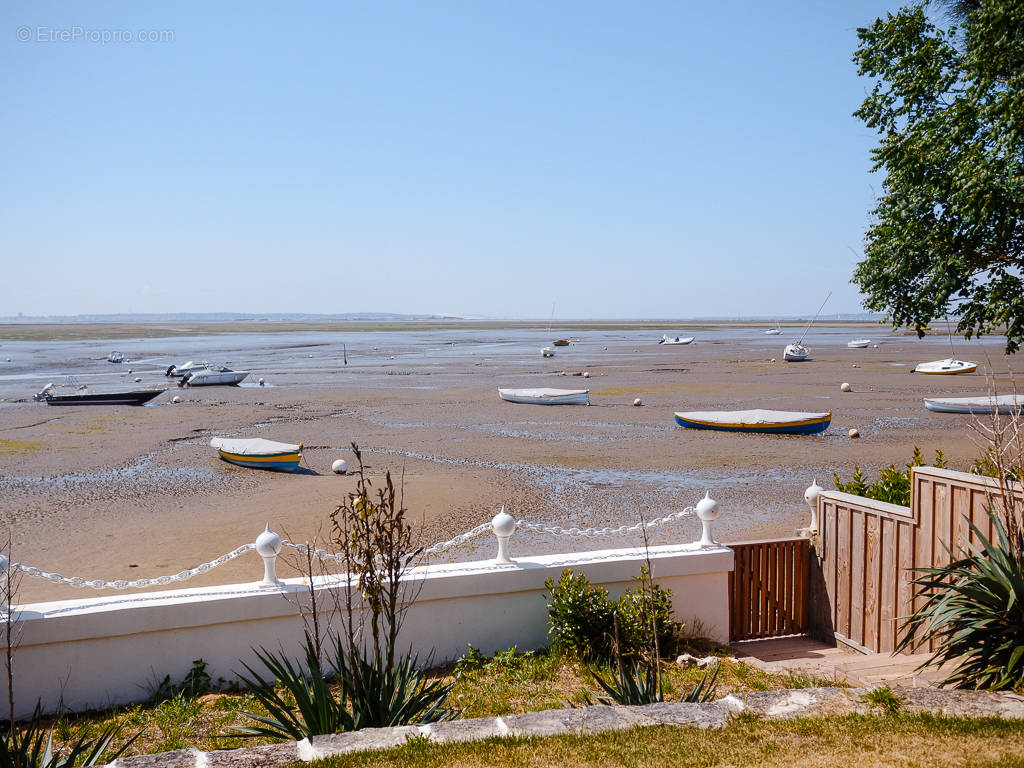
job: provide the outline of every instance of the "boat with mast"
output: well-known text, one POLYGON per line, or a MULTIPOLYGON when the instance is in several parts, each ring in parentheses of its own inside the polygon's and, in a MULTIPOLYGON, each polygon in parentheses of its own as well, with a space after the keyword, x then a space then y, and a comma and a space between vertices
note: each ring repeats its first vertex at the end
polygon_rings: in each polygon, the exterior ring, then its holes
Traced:
POLYGON ((814 316, 804 329, 799 339, 795 342, 786 346, 784 350, 784 360, 788 362, 798 362, 807 360, 809 357, 809 350, 803 344, 805 336, 831 296, 832 291, 830 291, 820 306, 814 316))

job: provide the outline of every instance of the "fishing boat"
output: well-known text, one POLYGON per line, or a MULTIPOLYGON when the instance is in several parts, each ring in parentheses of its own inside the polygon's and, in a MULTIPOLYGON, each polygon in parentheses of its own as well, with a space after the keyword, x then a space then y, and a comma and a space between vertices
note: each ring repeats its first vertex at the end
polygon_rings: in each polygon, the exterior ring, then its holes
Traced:
POLYGON ((686 345, 692 343, 696 337, 684 337, 676 336, 671 338, 666 335, 663 335, 662 339, 657 343, 665 345, 686 345))
POLYGON ((736 432, 750 432, 784 434, 817 434, 827 429, 831 421, 832 412, 795 412, 760 409, 753 410, 678 412, 674 413, 676 423, 683 427, 736 432))
POLYGON ((802 344, 807 333, 829 299, 832 292, 830 291, 814 316, 808 323, 798 340, 788 345, 784 348, 783 359, 788 362, 799 362, 809 360, 809 350, 802 344))
POLYGON ((207 365, 202 368, 193 371, 184 376, 179 382, 179 386, 188 386, 237 385, 249 375, 249 371, 237 371, 218 365, 207 365))
POLYGON ((208 367, 209 364, 205 362, 196 363, 192 361, 189 361, 180 365, 171 365, 165 372, 165 376, 170 377, 183 377, 195 371, 208 367))
POLYGON ((102 393, 88 392, 84 386, 74 394, 60 395, 52 384, 48 384, 45 388, 34 396, 34 400, 55 406, 92 405, 141 405, 163 393, 165 389, 132 390, 121 392, 110 392, 102 393))
POLYGON ((115 363, 124 363, 124 354, 120 352, 116 351, 112 351, 107 358, 108 362, 115 363))
POLYGON ((553 346, 569 346, 571 343, 571 339, 557 339, 553 341, 553 346))
POLYGON ((235 439, 214 437, 210 442, 211 447, 217 448, 221 459, 240 466, 273 470, 292 471, 296 469, 301 459, 302 444, 290 444, 268 440, 263 438, 235 439))
POLYGON ((544 347, 540 350, 542 357, 547 358, 554 357, 555 353, 554 349, 550 347, 544 347))
POLYGON ((1024 395, 1000 395, 998 396, 978 396, 939 398, 925 398, 924 403, 927 409, 934 412, 962 414, 991 414, 995 413, 1017 415, 1024 409, 1024 395))
POLYGON ((964 361, 953 358, 922 363, 915 367, 914 372, 919 373, 945 375, 952 375, 964 373, 974 373, 977 369, 978 363, 974 361, 964 361))
POLYGON ((556 405, 580 404, 589 405, 589 390, 572 390, 548 388, 516 389, 498 388, 499 397, 506 401, 517 403, 556 405))
POLYGON ((847 347, 852 349, 856 349, 865 348, 869 347, 871 343, 871 339, 856 339, 848 342, 847 347))

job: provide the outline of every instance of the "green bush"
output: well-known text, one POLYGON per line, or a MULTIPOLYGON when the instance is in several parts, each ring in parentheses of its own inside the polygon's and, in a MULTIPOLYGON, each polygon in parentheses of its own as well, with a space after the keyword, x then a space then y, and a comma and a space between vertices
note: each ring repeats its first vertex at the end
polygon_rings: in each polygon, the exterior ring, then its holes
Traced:
POLYGON ((614 655, 614 619, 617 613, 619 625, 619 650, 625 657, 635 656, 649 647, 652 622, 657 632, 659 650, 666 654, 674 651, 682 627, 672 619, 671 592, 652 582, 647 568, 643 568, 635 583, 616 601, 611 600, 607 588, 591 585, 588 577, 568 569, 563 571, 557 583, 551 578, 544 583, 548 591, 549 636, 553 649, 584 660, 608 660, 614 655))
MULTIPOLYGON (((906 470, 897 468, 895 464, 881 470, 878 480, 873 483, 868 483, 859 466, 855 466, 851 480, 843 482, 837 472, 832 476, 837 490, 855 495, 904 506, 909 506, 911 502, 911 468, 924 465, 923 455, 919 448, 915 445, 911 462, 906 465, 906 470)), ((941 450, 936 450, 933 467, 946 467, 947 463, 941 450)))
POLYGON ((1013 546, 999 517, 989 512, 998 536, 997 541, 991 543, 971 521, 970 526, 979 543, 960 550, 958 559, 945 566, 914 569, 924 575, 914 580, 925 600, 922 606, 904 621, 896 653, 935 640, 938 649, 924 666, 951 663, 953 671, 943 684, 968 688, 1001 689, 1024 687, 1024 553, 1013 546))

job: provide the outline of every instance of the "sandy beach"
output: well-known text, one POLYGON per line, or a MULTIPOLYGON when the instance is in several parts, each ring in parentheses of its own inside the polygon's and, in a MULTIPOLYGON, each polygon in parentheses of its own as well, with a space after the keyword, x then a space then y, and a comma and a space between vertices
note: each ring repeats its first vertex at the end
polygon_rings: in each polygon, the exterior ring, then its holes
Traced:
MULTIPOLYGON (((786 365, 780 352, 792 333, 765 338, 756 327, 697 330, 694 345, 659 347, 660 332, 635 328, 517 328, 512 336, 496 326, 462 334, 428 326, 414 340, 393 329, 363 336, 306 328, 301 345, 288 343, 296 331, 272 334, 283 351, 272 359, 230 348, 236 336, 204 335, 201 341, 253 369, 252 386, 172 389, 145 407, 51 407, 29 401, 42 379, 17 367, 33 349, 60 356, 47 338, 0 336, 5 368, 0 406, 0 510, 17 561, 66 575, 110 580, 160 576, 193 567, 253 540, 266 524, 295 542, 330 537, 330 514, 356 481, 330 472, 338 457, 354 463, 350 443, 361 446, 375 484, 387 468, 403 486, 405 501, 424 545, 448 538, 489 520, 503 505, 517 518, 565 526, 611 526, 648 519, 695 504, 707 489, 721 506, 716 536, 725 542, 788 535, 809 520, 801 495, 812 479, 831 489, 833 471, 847 478, 856 464, 873 476, 881 466, 907 463, 915 444, 930 458, 940 448, 953 468, 964 468, 982 452, 969 417, 930 413, 921 404, 926 395, 984 394, 993 382, 1000 392, 1012 391, 1009 374, 1022 371, 1018 359, 1003 357, 999 343, 959 345, 958 356, 979 360, 988 373, 953 377, 909 375, 915 363, 949 356, 948 339, 888 335, 877 326, 829 327, 809 340, 813 361, 786 365), (831 428, 822 436, 749 435, 685 430, 673 424, 673 411, 754 408, 834 412, 831 428), (208 444, 212 436, 258 437, 305 444, 302 470, 292 475, 227 465, 208 444), (499 400, 496 389, 504 387, 590 388, 591 406, 519 406, 499 400), (538 348, 558 335, 578 340, 544 360, 538 348), (863 335, 880 339, 877 348, 846 349, 845 341, 863 335), (314 330, 323 343, 304 341, 314 330)), ((167 360, 201 342, 183 335, 166 347, 139 332, 123 345, 152 355, 132 370, 142 386, 172 385, 162 374, 167 360)), ((513 554, 615 547, 635 540, 571 540, 519 532, 512 539, 513 554)), ((262 563, 250 552, 187 586, 257 580, 262 563)), ((95 594, 25 577, 18 592, 19 602, 84 597, 95 594)), ((651 541, 693 540, 699 535, 696 520, 685 520, 655 531, 651 541)), ((450 554, 459 559, 492 555, 493 537, 450 554)), ((109 375, 102 360, 73 361, 65 364, 85 375, 109 375)), ((118 336, 93 329, 97 351, 118 336)))

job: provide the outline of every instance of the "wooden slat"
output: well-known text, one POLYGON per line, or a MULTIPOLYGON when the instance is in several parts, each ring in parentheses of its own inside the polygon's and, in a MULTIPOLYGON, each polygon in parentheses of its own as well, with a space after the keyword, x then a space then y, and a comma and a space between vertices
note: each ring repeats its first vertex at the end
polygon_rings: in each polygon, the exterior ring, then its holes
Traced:
POLYGON ((881 598, 881 549, 883 545, 881 538, 881 520, 878 516, 865 515, 864 564, 865 570, 864 579, 863 616, 863 645, 874 650, 879 646, 879 605, 881 598))
POLYGON ((895 620, 897 614, 898 538, 899 527, 896 521, 882 518, 880 530, 880 586, 878 608, 878 648, 894 648, 896 627, 895 620))
POLYGON ((850 577, 851 581, 849 615, 849 633, 845 636, 858 644, 864 645, 865 552, 865 512, 861 509, 853 509, 851 513, 850 577))

